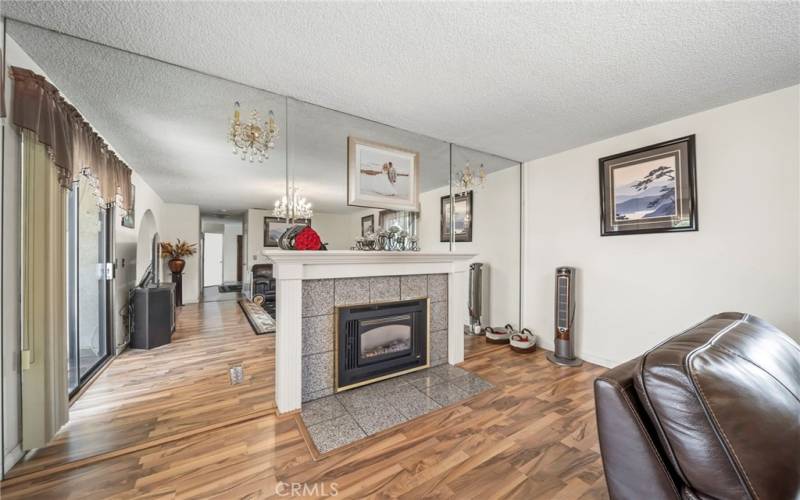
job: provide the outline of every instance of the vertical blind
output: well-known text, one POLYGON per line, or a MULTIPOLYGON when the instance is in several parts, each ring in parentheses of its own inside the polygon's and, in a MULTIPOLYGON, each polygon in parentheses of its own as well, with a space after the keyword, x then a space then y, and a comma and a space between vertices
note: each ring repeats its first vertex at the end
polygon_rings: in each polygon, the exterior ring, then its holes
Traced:
POLYGON ((55 169, 45 147, 32 132, 24 130, 22 136, 22 317, 22 394, 23 448, 27 450, 44 446, 68 420, 67 366, 66 267, 66 192, 61 186, 55 169))

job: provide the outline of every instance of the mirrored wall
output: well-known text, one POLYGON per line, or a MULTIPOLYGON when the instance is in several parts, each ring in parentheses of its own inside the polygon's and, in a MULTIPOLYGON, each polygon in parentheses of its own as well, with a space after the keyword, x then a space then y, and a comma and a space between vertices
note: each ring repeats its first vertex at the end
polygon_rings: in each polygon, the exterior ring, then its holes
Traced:
MULTIPOLYGON (((290 98, 287 103, 288 169, 286 190, 311 207, 311 218, 299 217, 296 222, 309 223, 320 235, 328 250, 346 250, 386 248, 386 239, 398 238, 394 233, 411 241, 414 248, 424 252, 455 252, 476 254, 474 261, 481 264, 483 295, 480 323, 484 326, 519 326, 520 282, 520 163, 515 161, 290 98), (412 207, 398 207, 407 201, 412 207)), ((465 305, 465 326, 471 322, 465 305)), ((410 248, 403 244, 394 246, 398 250, 410 248)))
MULTIPOLYGON (((453 144, 451 162, 453 185, 453 235, 450 242, 453 251, 477 254, 473 261, 481 263, 482 287, 481 326, 501 327, 510 324, 516 329, 520 328, 521 230, 521 163, 453 144), (477 176, 479 185, 471 189, 462 179, 477 176)), ((474 342, 467 342, 467 353, 477 347, 474 342)))
POLYGON ((423 251, 448 251, 448 242, 441 243, 438 231, 439 202, 438 193, 449 195, 450 143, 296 100, 288 99, 288 126, 289 190, 298 190, 313 206, 312 226, 318 231, 329 250, 354 250, 361 238, 367 239, 397 227, 409 236, 417 239, 417 247, 423 251), (406 202, 413 207, 401 207, 406 202))
MULTIPOLYGON (((94 305, 96 311, 80 311, 86 317, 98 317, 110 327, 85 336, 119 354, 129 341, 127 296, 145 274, 153 259, 153 240, 198 243, 199 255, 187 257, 182 279, 184 305, 204 300, 204 284, 237 281, 245 297, 250 296, 254 265, 269 264, 263 250, 277 249, 277 238, 291 222, 309 223, 319 234, 329 252, 376 247, 377 242, 393 241, 392 251, 453 252, 473 254, 483 273, 481 325, 520 327, 520 163, 434 138, 94 43, 9 20, 6 33, 6 63, 30 69, 51 81, 134 171, 135 205, 132 215, 113 215, 113 249, 109 258, 116 272, 107 306, 94 305), (262 162, 235 149, 229 138, 237 102, 240 124, 249 123, 254 110, 260 126, 272 115, 275 135, 262 162), (223 259, 237 259, 233 271, 228 260, 219 281, 203 276, 206 233, 223 234, 223 259), (292 199, 303 201, 308 212, 288 214, 280 210, 292 199), (240 228, 232 235, 235 255, 226 257, 229 226, 240 228)), ((104 376, 113 386, 92 386, 124 397, 118 410, 142 415, 139 395, 154 401, 168 400, 176 410, 118 427, 123 420, 93 416, 91 394, 74 404, 69 433, 88 437, 78 446, 61 441, 44 454, 53 465, 85 458, 181 432, 198 431, 223 419, 242 418, 271 404, 275 367, 255 361, 251 350, 236 354, 232 337, 240 329, 254 338, 245 320, 227 324, 221 306, 177 317, 180 328, 192 328, 224 347, 203 369, 224 375, 240 356, 250 377, 248 384, 232 387, 226 377, 209 378, 209 395, 169 391, 171 377, 180 367, 159 366, 156 358, 129 371, 109 369, 104 376), (251 391, 259 397, 242 396, 221 415, 214 394, 221 388, 232 393, 251 391), (191 407, 191 419, 184 418, 181 409, 191 407), (227 326, 203 330, 203 324, 227 326)), ((13 387, 4 396, 10 409, 23 397, 25 388, 13 387)), ((477 321, 462 304, 465 331, 477 321)), ((161 260, 161 282, 171 279, 165 258, 161 260)), ((4 168, 6 185, 15 183, 14 172, 4 168)), ((106 263, 92 255, 87 266, 106 263)), ((80 393, 79 380, 74 377, 75 393, 80 393)), ((6 374, 9 380, 20 377, 18 372, 6 374)), ((467 342, 467 356, 475 343, 467 342)))

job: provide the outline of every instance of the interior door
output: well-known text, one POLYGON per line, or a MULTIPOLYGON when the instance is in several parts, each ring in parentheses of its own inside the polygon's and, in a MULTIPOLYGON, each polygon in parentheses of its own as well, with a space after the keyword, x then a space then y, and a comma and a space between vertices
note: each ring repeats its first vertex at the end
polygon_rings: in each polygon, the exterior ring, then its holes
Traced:
POLYGON ((204 233, 204 260, 203 265, 204 283, 204 287, 215 286, 221 285, 223 281, 223 234, 217 233, 204 233))

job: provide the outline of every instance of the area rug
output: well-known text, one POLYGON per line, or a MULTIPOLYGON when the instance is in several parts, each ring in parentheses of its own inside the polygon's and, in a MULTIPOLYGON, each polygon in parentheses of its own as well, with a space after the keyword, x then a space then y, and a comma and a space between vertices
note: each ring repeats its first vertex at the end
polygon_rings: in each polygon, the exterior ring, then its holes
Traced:
POLYGON ((227 285, 219 285, 218 288, 219 293, 240 292, 242 291, 242 285, 240 284, 231 284, 227 285))
POLYGON ((260 306, 248 299, 240 299, 238 302, 254 331, 258 335, 274 333, 276 329, 276 325, 274 319, 260 306))

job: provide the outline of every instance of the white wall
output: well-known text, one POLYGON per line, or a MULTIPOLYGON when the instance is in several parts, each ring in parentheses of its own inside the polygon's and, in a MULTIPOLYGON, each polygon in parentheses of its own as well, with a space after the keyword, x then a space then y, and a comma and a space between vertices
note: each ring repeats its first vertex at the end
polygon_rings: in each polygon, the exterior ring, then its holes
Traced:
POLYGON ((129 290, 135 286, 141 278, 149 262, 149 246, 147 252, 139 252, 140 241, 151 242, 153 234, 159 231, 159 224, 164 203, 151 187, 134 171, 132 178, 132 182, 135 188, 134 228, 128 228, 121 225, 121 211, 117 211, 117 215, 114 219, 115 229, 115 257, 117 265, 114 286, 114 297, 115 309, 114 318, 116 351, 120 352, 128 340, 127 326, 122 313, 127 306, 129 290), (152 214, 155 225, 148 224, 144 228, 143 219, 149 210, 152 214))
MULTIPOLYGON (((160 230, 159 235, 161 241, 174 241, 179 238, 190 243, 200 243, 200 214, 198 205, 164 203, 162 210, 161 219, 159 223, 160 230)), ((198 303, 200 288, 200 264, 199 253, 185 258, 186 262, 183 278, 182 290, 183 304, 198 303)), ((171 274, 167 266, 167 259, 162 259, 162 281, 171 281, 171 274)))
POLYGON ((329 250, 349 250, 354 244, 355 238, 352 233, 352 214, 343 214, 321 213, 315 211, 312 218, 312 226, 317 232, 329 250))
POLYGON ((524 324, 535 327, 544 347, 552 348, 554 268, 565 264, 578 268, 576 328, 576 352, 584 358, 610 367, 636 356, 667 337, 677 333, 712 314, 723 311, 741 311, 758 315, 800 340, 800 281, 798 269, 800 252, 800 129, 800 87, 795 86, 598 142, 526 163, 525 255, 524 324), (699 232, 600 237, 598 158, 696 133, 699 232))

